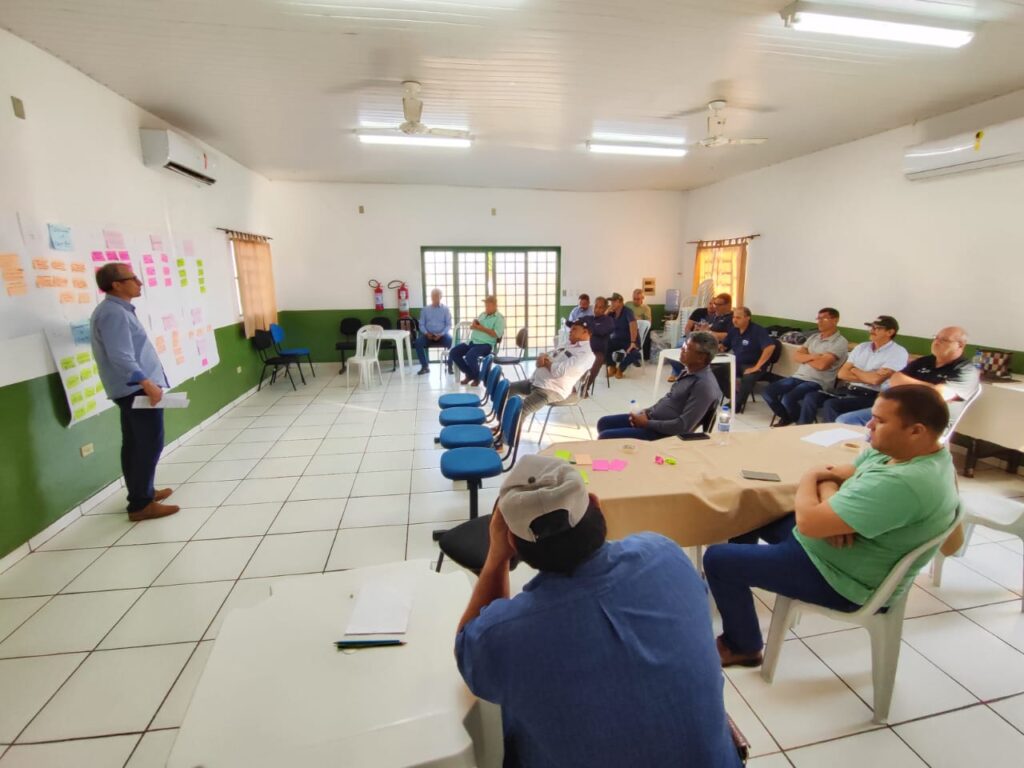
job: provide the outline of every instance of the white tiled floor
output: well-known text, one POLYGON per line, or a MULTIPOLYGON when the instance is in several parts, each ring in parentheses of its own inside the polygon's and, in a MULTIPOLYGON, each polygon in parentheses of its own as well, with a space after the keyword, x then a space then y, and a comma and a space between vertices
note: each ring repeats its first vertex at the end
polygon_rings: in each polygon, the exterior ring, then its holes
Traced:
MULTIPOLYGON (((318 377, 294 393, 285 382, 245 400, 192 440, 165 456, 159 469, 160 483, 176 487, 172 500, 184 507, 177 516, 138 524, 127 522, 122 497, 109 497, 0 576, 0 766, 163 766, 225 614, 263 599, 273 583, 300 574, 436 556, 432 530, 466 518, 469 492, 443 479, 437 469, 442 451, 433 444, 439 377, 385 374, 386 389, 351 391, 331 366, 319 366, 318 377)), ((966 557, 947 559, 941 588, 921 574, 909 601, 890 727, 871 724, 870 646, 863 630, 808 616, 786 643, 774 684, 765 684, 757 670, 730 669, 725 679, 727 708, 752 743, 755 767, 1015 765, 1024 753, 1024 614, 1020 613, 1022 554, 1019 539, 978 529, 966 557)), ((591 427, 604 413, 625 411, 630 400, 650 401, 651 367, 605 387, 603 380, 584 409, 591 427)), ((1024 498, 1024 480, 987 467, 961 485, 1024 498)), ((554 414, 544 441, 586 438, 567 413, 554 414)), ((734 421, 736 431, 765 428, 769 413, 759 400, 734 421)), ((480 508, 488 509, 496 495, 496 481, 480 492, 480 508)), ((539 424, 524 437, 522 451, 535 452, 539 424)), ((771 595, 758 595, 762 622, 770 619, 771 595)), ((529 577, 524 568, 515 574, 514 586, 529 577)))

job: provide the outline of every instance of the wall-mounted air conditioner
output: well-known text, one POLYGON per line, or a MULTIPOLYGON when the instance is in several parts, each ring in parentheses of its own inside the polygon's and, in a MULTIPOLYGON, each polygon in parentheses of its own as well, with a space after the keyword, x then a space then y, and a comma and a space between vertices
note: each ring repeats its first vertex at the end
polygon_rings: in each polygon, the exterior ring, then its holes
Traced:
POLYGON ((172 131, 160 129, 140 129, 144 163, 147 167, 165 168, 207 185, 216 183, 214 158, 197 145, 179 134, 172 131))
POLYGON ((1024 162, 1024 118, 959 135, 906 148, 904 158, 904 172, 908 179, 914 180, 1015 163, 1024 162))

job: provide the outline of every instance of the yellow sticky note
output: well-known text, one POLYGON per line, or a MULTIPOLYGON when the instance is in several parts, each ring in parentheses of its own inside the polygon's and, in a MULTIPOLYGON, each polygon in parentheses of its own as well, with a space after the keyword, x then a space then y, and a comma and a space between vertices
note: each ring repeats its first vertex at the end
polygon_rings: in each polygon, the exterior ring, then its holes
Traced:
POLYGON ((80 371, 80 376, 83 381, 89 379, 94 375, 92 369, 85 369, 80 371))
POLYGON ((81 380, 79 375, 73 375, 68 378, 66 384, 67 388, 72 389, 78 386, 81 380))
POLYGON ((66 357, 61 359, 60 363, 62 370, 68 370, 73 369, 76 365, 75 359, 72 357, 66 357))
POLYGON ((84 395, 80 392, 71 393, 70 400, 71 404, 78 404, 84 402, 84 395))
POLYGON ((95 400, 89 400, 86 404, 85 408, 86 412, 92 412, 97 407, 95 400))
POLYGON ((96 395, 94 387, 88 387, 84 389, 84 394, 86 398, 92 398, 96 395))
POLYGON ((91 354, 88 352, 81 352, 76 355, 75 358, 78 364, 84 364, 90 362, 91 358, 91 354))
POLYGON ((86 413, 85 408, 79 408, 74 410, 74 419, 81 419, 85 417, 86 413))
POLYGON ((584 470, 580 469, 579 472, 582 478, 585 485, 589 485, 589 477, 588 473, 584 470))

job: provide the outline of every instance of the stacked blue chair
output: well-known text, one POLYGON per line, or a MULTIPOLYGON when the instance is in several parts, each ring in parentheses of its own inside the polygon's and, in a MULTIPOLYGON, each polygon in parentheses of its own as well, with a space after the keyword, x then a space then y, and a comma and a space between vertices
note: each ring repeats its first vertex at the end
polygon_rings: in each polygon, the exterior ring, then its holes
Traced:
POLYGON ((471 424, 458 424, 444 427, 435 442, 447 449, 467 447, 491 447, 499 450, 504 444, 511 445, 512 435, 505 435, 501 427, 504 414, 504 410, 513 397, 508 395, 510 388, 502 387, 502 391, 495 394, 501 401, 496 403, 498 419, 498 428, 494 429, 486 424, 479 425, 471 424))
MULTIPOLYGON (((270 331, 277 353, 281 356, 298 358, 303 357, 307 359, 310 369, 315 378, 315 370, 312 364, 311 355, 311 351, 308 347, 285 348, 281 348, 285 338, 285 331, 279 324, 273 323, 270 326, 270 331)), ((296 364, 302 377, 301 363, 296 359, 296 364)))
POLYGON ((449 427, 455 425, 481 425, 490 421, 499 421, 502 408, 510 386, 508 381, 502 378, 494 388, 494 394, 491 400, 491 410, 489 414, 483 407, 452 407, 439 412, 439 421, 442 427, 449 427))
POLYGON ((478 394, 466 392, 443 394, 437 402, 441 410, 453 407, 479 407, 485 403, 492 392, 496 379, 491 378, 496 373, 501 374, 501 367, 496 365, 492 366, 493 355, 488 355, 483 360, 481 367, 481 378, 485 383, 485 394, 482 399, 478 394))
POLYGON ((516 459, 519 442, 519 435, 522 418, 522 399, 518 396, 511 396, 504 408, 501 419, 501 429, 503 434, 507 436, 508 450, 504 457, 492 447, 461 447, 446 451, 441 458, 441 474, 452 481, 466 481, 470 495, 470 519, 478 518, 478 496, 483 479, 498 476, 510 470, 516 459))

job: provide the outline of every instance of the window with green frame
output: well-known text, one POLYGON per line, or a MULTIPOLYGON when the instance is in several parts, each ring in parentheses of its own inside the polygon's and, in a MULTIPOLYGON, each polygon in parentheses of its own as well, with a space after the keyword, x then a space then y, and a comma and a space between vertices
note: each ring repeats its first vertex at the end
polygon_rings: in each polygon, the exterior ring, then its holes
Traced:
POLYGON ((426 246, 421 248, 422 264, 423 296, 427 298, 435 287, 442 291, 444 303, 452 310, 453 322, 470 321, 482 312, 484 297, 493 293, 498 299, 498 310, 506 319, 506 331, 502 347, 512 353, 515 345, 515 336, 519 329, 526 328, 528 333, 528 355, 532 357, 551 346, 553 337, 558 331, 558 318, 561 252, 559 247, 474 247, 426 246))

